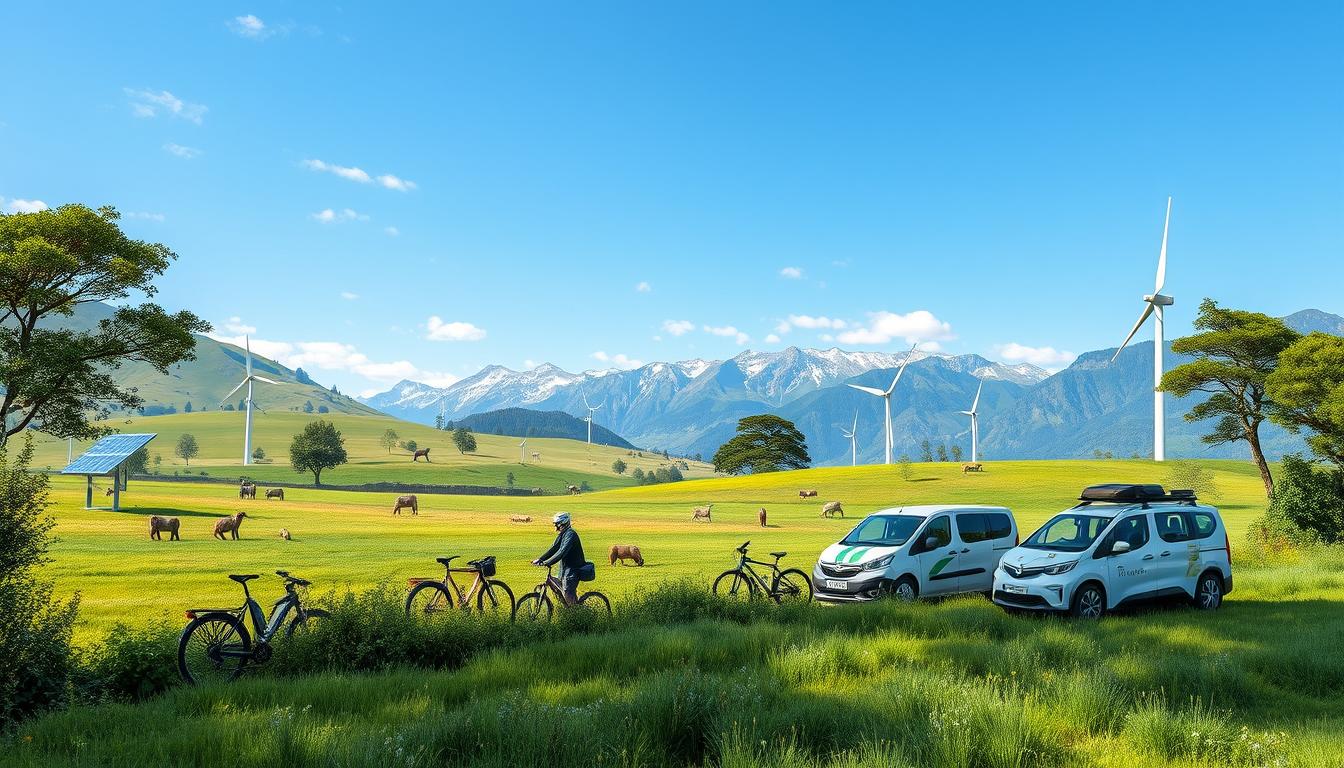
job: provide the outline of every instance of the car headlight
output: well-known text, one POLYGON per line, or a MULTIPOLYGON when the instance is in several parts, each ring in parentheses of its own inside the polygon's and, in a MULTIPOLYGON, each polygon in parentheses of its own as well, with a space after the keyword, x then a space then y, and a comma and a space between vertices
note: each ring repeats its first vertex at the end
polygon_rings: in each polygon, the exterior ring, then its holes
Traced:
POLYGON ((895 552, 889 555, 870 562, 863 566, 865 570, 878 570, 886 568, 894 560, 895 552))
POLYGON ((1070 571, 1078 564, 1079 560, 1075 560, 1047 566, 1043 569, 1043 573, 1047 575, 1058 575, 1066 573, 1070 571))

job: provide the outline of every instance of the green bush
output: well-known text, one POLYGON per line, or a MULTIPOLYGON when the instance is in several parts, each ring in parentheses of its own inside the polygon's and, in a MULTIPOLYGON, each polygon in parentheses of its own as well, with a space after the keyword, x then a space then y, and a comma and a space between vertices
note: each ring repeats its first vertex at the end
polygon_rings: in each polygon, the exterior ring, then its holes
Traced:
POLYGON ((1267 524, 1285 529, 1284 523, 1290 523, 1310 538, 1331 544, 1344 542, 1344 470, 1320 468, 1296 455, 1289 454, 1283 457, 1280 473, 1272 495, 1267 524))
POLYGON ((106 638, 81 656, 76 685, 85 699, 95 701, 137 701, 162 693, 180 682, 177 666, 177 644, 179 630, 162 623, 137 630, 118 623, 106 638))

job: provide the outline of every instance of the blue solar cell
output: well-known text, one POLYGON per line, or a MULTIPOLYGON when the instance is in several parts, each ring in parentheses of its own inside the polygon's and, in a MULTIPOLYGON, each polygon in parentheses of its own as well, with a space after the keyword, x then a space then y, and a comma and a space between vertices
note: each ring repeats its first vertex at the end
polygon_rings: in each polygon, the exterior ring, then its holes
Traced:
POLYGON ((157 434, 114 434, 99 440, 70 464, 62 470, 62 474, 109 474, 140 448, 155 438, 157 434))

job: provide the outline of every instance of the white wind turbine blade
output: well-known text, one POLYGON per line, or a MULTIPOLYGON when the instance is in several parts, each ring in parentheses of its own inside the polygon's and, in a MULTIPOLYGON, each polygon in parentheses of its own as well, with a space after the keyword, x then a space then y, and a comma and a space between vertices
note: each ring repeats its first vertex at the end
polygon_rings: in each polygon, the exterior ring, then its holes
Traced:
POLYGON ((1154 294, 1159 294, 1164 286, 1165 279, 1167 246, 1169 224, 1172 199, 1169 195, 1161 247, 1155 285, 1154 294))
POLYGON ((876 388, 859 385, 850 383, 846 386, 880 397, 885 396, 887 393, 876 388))
POLYGON ((245 336, 246 362, 246 375, 251 377, 252 365, 252 360, 250 350, 250 341, 249 337, 245 336))
POLYGON ((970 413, 974 414, 977 410, 978 402, 983 386, 983 381, 982 379, 977 389, 977 392, 972 405, 970 413))
POLYGON ((246 384, 249 379, 246 378, 242 381, 221 400, 221 405, 227 402, 231 397, 234 394, 246 384))
POLYGON ((583 401, 586 409, 591 410, 592 408, 589 404, 586 398, 586 395, 583 395, 582 398, 583 401))
POLYGON ((1147 319, 1153 313, 1155 305, 1150 302, 1146 304, 1145 309, 1136 323, 1124 341, 1117 350, 1111 362, 1114 362, 1118 357, 1120 353, 1134 336, 1147 319))
POLYGON ((856 409, 852 427, 851 428, 851 432, 856 432, 857 426, 857 421, 858 413, 856 409))
POLYGON ((894 389, 897 384, 917 347, 918 342, 916 342, 907 354, 898 368, 898 371, 891 385, 884 394, 890 394, 894 389))
POLYGON ((280 382, 257 375, 253 375, 251 378, 257 381, 273 384, 280 384, 280 382))

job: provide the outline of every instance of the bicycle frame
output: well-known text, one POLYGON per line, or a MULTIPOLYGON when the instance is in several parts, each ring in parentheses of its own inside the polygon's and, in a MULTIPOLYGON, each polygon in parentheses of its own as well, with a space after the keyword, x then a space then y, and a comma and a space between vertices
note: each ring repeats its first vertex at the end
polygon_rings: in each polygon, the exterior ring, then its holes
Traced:
MULTIPOLYGON (((285 586, 286 592, 274 605, 268 622, 264 609, 251 595, 245 581, 242 585, 246 599, 241 607, 230 609, 195 609, 188 612, 189 618, 202 613, 216 612, 229 613, 240 619, 246 618, 252 624, 259 646, 269 643, 279 631, 291 610, 300 608, 300 599, 293 584, 287 582, 285 586)), ((221 656, 252 657, 252 652, 244 652, 221 646, 219 652, 221 656)), ((234 633, 231 629, 221 640, 221 643, 231 638, 234 633)))
POLYGON ((561 605, 565 606, 569 606, 570 604, 565 597, 563 589, 558 579, 553 576, 554 565, 546 566, 547 574, 545 580, 536 587, 537 594, 545 595, 547 591, 554 592, 561 605))
POLYGON ((756 583, 766 594, 770 594, 772 586, 750 566, 754 565, 759 565, 770 569, 771 573, 777 575, 779 572, 778 562, 773 563, 769 563, 753 560, 743 552, 738 564, 737 569, 748 574, 754 579, 756 583))
POLYGON ((440 583, 447 587, 451 587, 452 591, 456 596, 460 608, 467 609, 469 600, 485 587, 486 580, 480 570, 471 568, 454 568, 446 567, 446 575, 444 580, 440 583), (452 573, 470 573, 475 575, 471 584, 465 592, 459 586, 453 578, 452 573))

